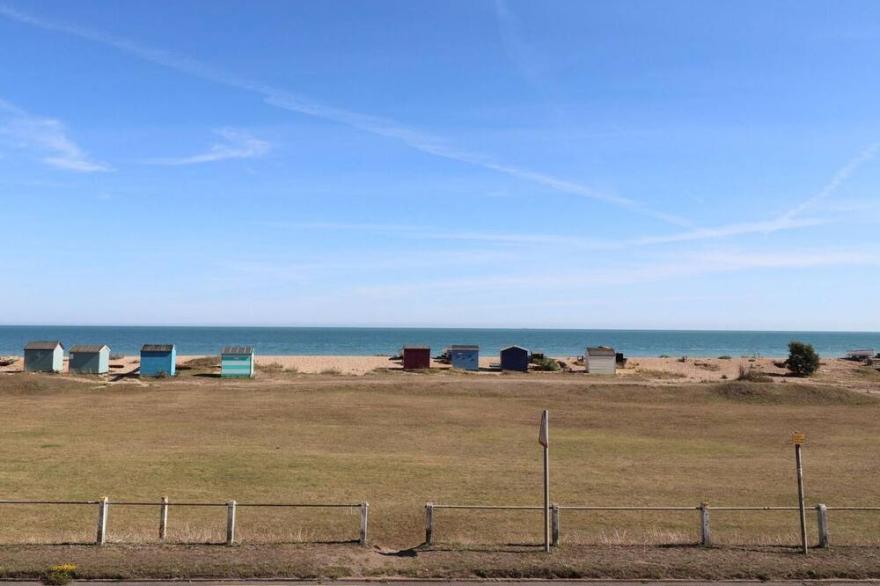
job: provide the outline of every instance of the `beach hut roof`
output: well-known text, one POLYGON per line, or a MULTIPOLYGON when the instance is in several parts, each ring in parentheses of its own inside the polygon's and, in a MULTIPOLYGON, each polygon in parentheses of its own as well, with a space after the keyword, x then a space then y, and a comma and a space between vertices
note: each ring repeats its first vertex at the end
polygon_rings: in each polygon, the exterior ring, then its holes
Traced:
POLYGON ((479 345, 458 345, 454 344, 449 346, 449 350, 470 350, 474 351, 479 350, 479 345))
POLYGON ((588 355, 593 356, 616 356, 615 350, 612 348, 601 346, 597 347, 591 347, 587 348, 588 355))
POLYGON ((53 350, 60 345, 63 349, 63 346, 60 341, 32 341, 27 343, 24 349, 27 350, 53 350))
POLYGON ((404 350, 430 350, 430 346, 417 345, 413 346, 409 345, 403 347, 404 350))
POLYGON ((529 350, 525 348, 517 345, 513 345, 503 348, 502 351, 513 350, 513 349, 520 350, 527 352, 529 350))
POLYGON ((222 354, 233 355, 249 355, 254 353, 253 346, 227 346, 222 349, 222 354))
POLYGON ((141 349, 142 352, 171 352, 174 348, 174 344, 144 344, 141 349))
POLYGON ((76 345, 70 348, 70 353, 96 353, 100 351, 105 348, 110 348, 104 344, 82 344, 80 345, 76 345))

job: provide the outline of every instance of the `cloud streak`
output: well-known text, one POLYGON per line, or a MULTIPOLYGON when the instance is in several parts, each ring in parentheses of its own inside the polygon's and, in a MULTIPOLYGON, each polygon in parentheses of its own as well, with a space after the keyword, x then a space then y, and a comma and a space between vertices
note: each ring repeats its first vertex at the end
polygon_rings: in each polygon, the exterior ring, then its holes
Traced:
POLYGON ((542 273, 488 275, 475 277, 383 285, 357 287, 355 293, 383 298, 409 295, 427 291, 437 293, 473 294, 478 293, 488 294, 498 291, 509 293, 510 289, 526 289, 534 294, 538 291, 561 290, 571 296, 575 290, 605 286, 629 285, 709 274, 771 269, 778 270, 849 266, 880 267, 880 255, 866 247, 854 249, 765 252, 718 251, 684 255, 671 261, 643 263, 630 266, 592 269, 572 274, 556 272, 542 273))
POLYGON ((233 159, 248 159, 260 157, 267 153, 272 148, 268 142, 258 139, 248 134, 228 129, 214 131, 224 140, 212 145, 207 152, 184 157, 152 159, 146 162, 149 164, 171 166, 180 166, 201 164, 233 159))
POLYGON ((658 245, 726 238, 745 235, 758 234, 768 235, 780 231, 804 228, 830 223, 828 219, 807 218, 781 219, 767 221, 732 224, 714 227, 693 229, 672 234, 629 239, 613 240, 590 239, 574 235, 522 233, 505 233, 485 231, 450 231, 428 226, 419 226, 388 224, 320 222, 305 223, 274 222, 263 222, 267 227, 371 232, 408 238, 455 241, 477 241, 497 244, 558 246, 594 251, 617 250, 658 245))
POLYGON ((105 163, 93 159, 78 145, 70 138, 64 124, 56 119, 34 116, 7 101, 0 99, 0 137, 4 137, 13 147, 38 153, 43 163, 63 170, 86 173, 109 171, 111 167, 105 163))
POLYGON ((875 158, 880 147, 880 143, 873 143, 865 148, 836 172, 829 182, 823 186, 821 190, 794 208, 785 213, 780 219, 790 219, 796 217, 806 210, 811 208, 822 201, 832 197, 840 188, 858 169, 875 158))
POLYGON ((561 193, 612 205, 677 226, 692 226, 688 220, 666 212, 652 209, 640 202, 617 195, 601 192, 583 184, 543 173, 499 162, 491 157, 450 147, 445 141, 388 119, 321 104, 305 97, 261 82, 236 76, 196 60, 141 45, 126 39, 77 26, 51 21, 22 12, 6 5, 0 4, 0 15, 17 22, 42 29, 66 34, 111 47, 149 62, 209 81, 260 95, 266 104, 308 116, 344 125, 379 136, 396 140, 413 149, 429 155, 459 162, 540 185, 561 193))

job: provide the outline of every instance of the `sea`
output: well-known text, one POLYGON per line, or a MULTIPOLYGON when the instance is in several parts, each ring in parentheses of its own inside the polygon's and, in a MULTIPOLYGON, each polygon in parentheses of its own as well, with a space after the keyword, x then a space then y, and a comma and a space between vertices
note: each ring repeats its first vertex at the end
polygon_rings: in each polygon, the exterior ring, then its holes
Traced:
POLYGON ((67 349, 76 344, 108 344, 113 354, 136 355, 144 343, 175 343, 179 355, 214 355, 225 345, 252 345, 260 355, 393 355, 404 345, 423 345, 431 347, 435 355, 451 344, 477 344, 483 354, 492 354, 509 345, 517 345, 553 356, 581 356, 587 346, 609 345, 627 356, 761 356, 774 357, 787 355, 787 344, 794 340, 812 344, 820 355, 832 357, 844 355, 848 350, 870 348, 880 351, 880 333, 872 332, 624 330, 559 329, 384 328, 374 327, 207 327, 175 326, 44 326, 0 326, 0 355, 21 355, 24 344, 32 340, 59 340, 67 349))

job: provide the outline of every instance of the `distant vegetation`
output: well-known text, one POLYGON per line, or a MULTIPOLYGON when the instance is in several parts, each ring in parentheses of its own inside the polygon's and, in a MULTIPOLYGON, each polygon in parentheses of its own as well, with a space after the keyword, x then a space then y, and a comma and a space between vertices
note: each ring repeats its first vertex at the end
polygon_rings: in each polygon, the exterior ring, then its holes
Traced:
POLYGON ((790 372, 799 376, 810 376, 819 370, 820 364, 820 357, 815 351, 812 345, 796 341, 789 342, 789 356, 786 362, 786 366, 790 372))
POLYGON ((537 360, 534 360, 533 363, 535 370, 544 371, 556 371, 560 370, 560 364, 555 359, 548 357, 544 356, 537 360))

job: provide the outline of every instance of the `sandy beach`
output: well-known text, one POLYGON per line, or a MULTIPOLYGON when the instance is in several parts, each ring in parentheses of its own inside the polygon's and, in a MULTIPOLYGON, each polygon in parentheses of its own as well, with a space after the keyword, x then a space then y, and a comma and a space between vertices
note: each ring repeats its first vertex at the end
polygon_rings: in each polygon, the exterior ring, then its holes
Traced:
MULTIPOLYGON (((657 357, 636 357, 628 359, 624 367, 619 367, 615 376, 587 374, 581 359, 575 356, 555 357, 561 370, 551 372, 532 370, 528 373, 503 372, 498 369, 498 356, 481 356, 479 372, 466 372, 452 369, 450 365, 442 361, 432 360, 430 372, 404 372, 400 360, 387 356, 294 355, 256 356, 257 378, 267 379, 276 376, 314 375, 337 376, 413 375, 442 374, 465 376, 539 376, 578 377, 582 380, 623 383, 632 382, 662 386, 686 382, 697 383, 736 380, 744 370, 762 377, 768 382, 784 383, 793 379, 781 365, 782 357, 741 358, 657 357)), ((875 392, 864 372, 865 367, 859 363, 835 358, 823 359, 821 371, 810 379, 797 379, 803 382, 828 383, 842 383, 858 388, 865 386, 866 392, 875 392)), ((219 371, 219 356, 181 355, 177 361, 180 375, 196 371, 206 374, 219 371)), ((110 379, 130 378, 137 375, 139 360, 137 356, 125 356, 111 361, 110 379)), ((23 361, 18 355, 14 362, 0 367, 0 373, 21 372, 23 361)), ((67 372, 67 359, 63 370, 67 372)))

